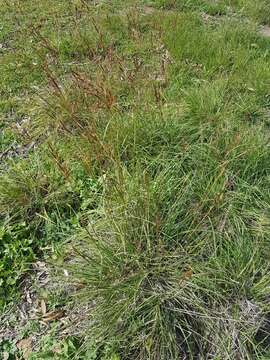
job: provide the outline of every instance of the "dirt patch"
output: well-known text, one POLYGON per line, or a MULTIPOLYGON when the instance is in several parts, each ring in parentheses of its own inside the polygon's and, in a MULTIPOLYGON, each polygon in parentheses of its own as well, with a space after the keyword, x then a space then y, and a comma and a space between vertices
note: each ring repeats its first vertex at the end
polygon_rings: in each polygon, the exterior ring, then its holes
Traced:
POLYGON ((269 37, 270 39, 270 26, 262 26, 259 30, 259 32, 262 36, 267 37, 269 37))
MULTIPOLYGON (((0 343, 4 340, 8 340, 16 342, 20 340, 21 332, 27 324, 31 320, 36 318, 40 307, 38 295, 37 290, 45 287, 48 283, 50 281, 48 268, 44 262, 38 262, 33 265, 33 271, 35 279, 29 278, 24 279, 22 287, 22 294, 21 298, 17 304, 9 308, 9 310, 3 314, 0 318, 0 343), (32 286, 33 281, 36 285, 32 286)), ((39 332, 43 334, 46 330, 44 325, 42 331, 39 327, 39 332)))
MULTIPOLYGON (((2 342, 8 342, 24 353, 31 353, 39 350, 43 337, 49 335, 51 330, 51 325, 54 324, 55 333, 54 336, 60 340, 70 336, 77 336, 85 332, 85 329, 89 326, 88 315, 93 307, 93 304, 89 303, 77 305, 72 303, 54 305, 53 308, 50 307, 47 299, 43 298, 42 294, 50 293, 59 296, 60 292, 66 299, 77 289, 72 286, 68 286, 65 282, 55 281, 54 272, 44 261, 38 261, 32 265, 31 275, 27 276, 23 281, 21 298, 17 303, 9 307, 7 311, 0 315, 0 347, 2 342), (26 331, 28 336, 24 338, 26 331)), ((69 275, 65 269, 64 274, 69 275)), ((1 348, 0 350, 0 358, 1 356, 1 348)))
POLYGON ((32 149, 36 147, 37 143, 37 141, 32 141, 31 143, 24 145, 22 145, 14 143, 11 144, 10 147, 1 153, 0 154, 0 163, 5 160, 8 159, 12 159, 16 157, 20 157, 23 158, 27 157, 27 156, 32 149))
POLYGON ((202 20, 206 23, 216 23, 220 21, 221 17, 222 16, 214 16, 204 12, 202 13, 201 14, 202 20))
POLYGON ((156 9, 150 6, 144 6, 143 8, 143 12, 145 15, 149 15, 153 14, 156 10, 156 9))

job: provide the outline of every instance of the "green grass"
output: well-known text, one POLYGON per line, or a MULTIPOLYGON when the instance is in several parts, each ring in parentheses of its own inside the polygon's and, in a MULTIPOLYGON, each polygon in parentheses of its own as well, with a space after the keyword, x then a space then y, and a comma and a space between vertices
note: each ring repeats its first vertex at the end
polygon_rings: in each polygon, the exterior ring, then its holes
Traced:
MULTIPOLYGON (((13 146, 36 144, 28 153, 2 157, 0 188, 1 231, 0 254, 1 309, 3 314, 23 299, 25 289, 23 280, 34 275, 33 262, 44 258, 53 267, 52 280, 58 287, 37 289, 37 299, 45 299, 49 310, 62 309, 72 315, 80 310, 80 330, 76 334, 64 332, 57 320, 51 332, 47 330, 31 350, 31 359, 69 358, 114 360, 137 359, 269 359, 269 295, 270 171, 269 167, 270 79, 270 39, 260 34, 259 27, 270 22, 266 1, 170 1, 104 1, 94 5, 84 1, 44 1, 40 3, 28 0, 11 5, 4 3, 0 11, 3 21, 1 40, 5 45, 0 61, 3 76, 1 80, 1 150, 4 154, 13 146)), ((0 351, 11 359, 17 354, 16 337, 0 342, 0 351)), ((19 329, 20 338, 36 339, 37 326, 19 329)), ((70 325, 77 326, 75 318, 70 325)))
POLYGON ((211 15, 215 15, 220 16, 230 14, 236 14, 241 16, 246 17, 261 23, 269 24, 270 20, 270 14, 268 5, 267 0, 260 0, 255 2, 251 0, 186 0, 159 0, 153 3, 163 9, 173 10, 188 11, 203 11, 211 15))

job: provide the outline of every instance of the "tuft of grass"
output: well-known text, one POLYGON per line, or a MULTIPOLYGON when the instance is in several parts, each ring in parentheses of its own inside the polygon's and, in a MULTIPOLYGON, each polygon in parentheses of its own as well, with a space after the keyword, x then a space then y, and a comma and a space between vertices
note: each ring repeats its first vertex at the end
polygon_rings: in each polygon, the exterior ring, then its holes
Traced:
POLYGON ((135 179, 125 178, 124 193, 109 194, 105 206, 105 214, 101 215, 79 235, 71 257, 77 259, 64 265, 70 274, 74 286, 79 288, 76 294, 76 300, 93 306, 85 321, 85 347, 94 337, 99 355, 108 346, 114 349, 124 358, 160 358, 175 359, 181 356, 225 356, 229 359, 238 356, 248 358, 263 352, 259 345, 257 337, 267 319, 268 309, 267 301, 269 281, 268 260, 261 257, 267 248, 267 224, 260 234, 255 229, 261 226, 265 202, 257 204, 256 217, 254 207, 248 205, 247 194, 227 189, 223 171, 214 174, 210 164, 195 176, 188 172, 183 160, 168 165, 153 182, 141 171, 135 179), (238 335, 232 339, 232 332, 238 335))

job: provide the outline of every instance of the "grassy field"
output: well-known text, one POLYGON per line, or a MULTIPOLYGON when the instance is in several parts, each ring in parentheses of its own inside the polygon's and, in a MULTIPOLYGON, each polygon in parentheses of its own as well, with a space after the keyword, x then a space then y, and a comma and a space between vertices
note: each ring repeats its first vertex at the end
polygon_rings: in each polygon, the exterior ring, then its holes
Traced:
POLYGON ((71 0, 0 0, 0 336, 0 359, 20 359, 153 360, 204 359, 223 360, 270 359, 270 99, 270 5, 268 0, 119 0, 107 1, 71 0))

